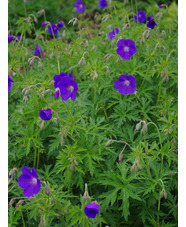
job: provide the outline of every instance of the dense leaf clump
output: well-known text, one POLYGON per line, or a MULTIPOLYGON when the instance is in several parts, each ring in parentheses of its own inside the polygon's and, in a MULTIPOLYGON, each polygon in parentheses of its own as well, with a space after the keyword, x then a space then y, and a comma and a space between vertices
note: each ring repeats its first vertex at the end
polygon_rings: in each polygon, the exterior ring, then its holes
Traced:
POLYGON ((178 84, 177 55, 177 4, 163 5, 159 8, 158 3, 153 0, 145 1, 116 1, 79 1, 78 6, 74 5, 76 1, 69 1, 65 3, 58 1, 21 1, 20 6, 9 0, 9 66, 8 70, 9 78, 9 222, 9 226, 109 226, 113 227, 126 226, 168 226, 177 226, 178 190, 177 180, 178 160, 178 109, 177 94, 178 84), (39 182, 36 190, 27 188, 39 182), (21 177, 23 167, 28 171, 21 177), (23 189, 29 191, 24 198, 23 189), (139 14, 143 16, 143 20, 138 19, 139 14), (151 28, 147 25, 151 21, 151 28), (153 21, 157 24, 152 26, 153 21), (83 2, 83 11, 81 6, 83 2))

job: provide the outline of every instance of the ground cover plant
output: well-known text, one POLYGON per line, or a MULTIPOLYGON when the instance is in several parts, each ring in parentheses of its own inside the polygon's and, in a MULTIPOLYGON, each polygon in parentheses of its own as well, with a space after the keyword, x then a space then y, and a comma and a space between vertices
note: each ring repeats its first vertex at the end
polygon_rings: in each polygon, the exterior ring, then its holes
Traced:
POLYGON ((65 2, 61 1, 41 1, 9 1, 9 19, 8 50, 9 64, 8 75, 9 111, 9 196, 8 200, 9 214, 9 226, 60 226, 108 226, 112 227, 129 226, 157 226, 166 227, 177 226, 178 178, 177 174, 178 160, 178 126, 177 95, 178 83, 177 60, 177 31, 178 23, 176 2, 166 1, 166 3, 152 0, 145 1, 77 0, 65 2))

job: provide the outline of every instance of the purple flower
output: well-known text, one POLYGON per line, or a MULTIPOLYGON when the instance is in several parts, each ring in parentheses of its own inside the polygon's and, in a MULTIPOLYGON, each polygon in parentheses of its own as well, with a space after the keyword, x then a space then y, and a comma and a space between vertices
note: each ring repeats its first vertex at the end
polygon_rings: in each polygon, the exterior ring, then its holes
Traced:
POLYGON ((17 40, 20 41, 21 40, 21 36, 16 36, 17 40))
POLYGON ((73 100, 73 102, 76 98, 76 91, 78 91, 78 86, 76 82, 77 81, 75 81, 68 76, 63 76, 59 82, 58 83, 58 87, 60 90, 60 94, 62 99, 65 101, 69 99, 71 96, 71 100, 73 100))
POLYGON ((64 23, 62 22, 58 22, 57 25, 58 30, 59 29, 63 27, 64 25, 64 23))
POLYGON ((43 109, 45 110, 40 110, 39 113, 40 118, 45 121, 46 119, 47 121, 50 120, 52 117, 52 110, 50 109, 43 109))
POLYGON ((111 41, 115 36, 115 35, 119 33, 119 29, 117 27, 115 28, 110 32, 109 31, 108 36, 110 39, 111 41))
POLYGON ((177 148, 175 151, 174 149, 174 153, 177 153, 178 152, 177 148))
POLYGON ((8 91, 9 93, 12 86, 11 83, 14 82, 10 76, 8 74, 8 91))
POLYGON ((69 75, 63 72, 58 75, 55 75, 53 78, 53 79, 55 82, 54 83, 54 87, 57 88, 60 81, 61 81, 62 77, 67 76, 69 75))
POLYGON ((88 218, 95 218, 96 216, 99 212, 100 207, 97 203, 93 202, 88 204, 85 206, 84 212, 88 218))
POLYGON ((50 24, 52 25, 48 27, 48 31, 49 31, 51 35, 57 34, 58 30, 58 27, 54 24, 50 24))
POLYGON ((42 22, 41 25, 42 27, 46 25, 46 22, 42 22))
POLYGON ((98 36, 101 36, 102 34, 103 33, 99 33, 98 36))
POLYGON ((160 5, 159 4, 159 8, 162 8, 164 6, 160 5))
POLYGON ((39 56, 40 55, 42 51, 40 46, 37 44, 35 50, 34 54, 35 56, 39 56))
POLYGON ((106 8, 108 5, 107 0, 99 0, 99 3, 98 8, 106 8))
POLYGON ((121 93, 123 95, 129 94, 133 94, 136 90, 136 78, 132 75, 121 75, 117 81, 115 81, 114 86, 114 88, 118 89, 119 93, 121 93))
POLYGON ((120 55, 123 59, 127 60, 130 59, 131 56, 136 53, 137 49, 136 51, 135 42, 133 40, 127 39, 122 39, 117 42, 117 47, 118 47, 116 51, 118 55, 120 55))
POLYGON ((140 22, 144 22, 145 20, 146 15, 144 11, 137 11, 139 12, 135 13, 134 18, 136 21, 140 22))
POLYGON ((152 19, 148 21, 147 26, 148 27, 152 29, 154 29, 155 25, 156 27, 157 25, 153 18, 152 19))
POLYGON ((18 178, 18 185, 22 188, 24 189, 23 193, 25 197, 29 197, 28 198, 34 195, 34 194, 38 194, 40 190, 41 186, 40 180, 38 178, 37 172, 35 168, 32 168, 32 173, 25 165, 21 170, 23 174, 18 178))
POLYGON ((77 0, 74 4, 75 8, 76 6, 76 11, 80 13, 82 13, 85 8, 86 8, 84 3, 80 0, 77 0))
POLYGON ((9 43, 13 40, 13 36, 9 35, 8 36, 8 43, 9 43))
POLYGON ((151 21, 149 20, 153 19, 152 16, 148 16, 147 19, 147 21, 151 21))

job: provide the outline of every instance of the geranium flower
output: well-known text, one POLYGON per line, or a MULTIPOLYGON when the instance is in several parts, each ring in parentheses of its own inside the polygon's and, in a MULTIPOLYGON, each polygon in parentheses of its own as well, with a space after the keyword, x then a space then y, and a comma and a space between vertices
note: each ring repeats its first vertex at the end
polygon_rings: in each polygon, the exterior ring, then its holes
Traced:
POLYGON ((115 27, 117 28, 114 28, 110 33, 109 31, 108 36, 110 39, 111 41, 115 36, 115 35, 119 33, 119 28, 115 27))
POLYGON ((8 36, 8 43, 9 43, 13 40, 13 36, 9 35, 8 36))
POLYGON ((76 91, 78 91, 78 86, 76 82, 77 81, 75 81, 68 76, 63 76, 59 82, 58 83, 58 87, 60 90, 60 94, 62 99, 65 101, 69 99, 71 96, 71 100, 73 100, 73 102, 76 98, 76 91))
POLYGON ((10 76, 8 74, 8 91, 9 93, 12 86, 12 84, 10 84, 14 82, 10 76))
POLYGON ((154 29, 155 25, 156 27, 157 25, 153 18, 149 20, 147 24, 147 28, 148 27, 152 29, 154 29))
POLYGON ((37 56, 41 55, 42 49, 41 51, 41 47, 37 44, 35 50, 34 55, 37 56))
POLYGON ((139 12, 135 13, 134 18, 136 21, 140 22, 144 22, 145 20, 146 15, 144 11, 137 11, 139 12))
POLYGON ((149 20, 153 19, 152 16, 148 16, 147 19, 147 21, 151 21, 149 20))
POLYGON ((46 25, 46 22, 42 22, 41 25, 42 27, 46 25))
POLYGON ((64 25, 64 23, 62 22, 58 22, 57 25, 58 30, 59 29, 63 27, 64 25))
POLYGON ((46 120, 47 121, 51 119, 52 117, 52 110, 50 109, 42 109, 44 110, 40 110, 39 113, 40 118, 45 121, 46 120))
POLYGON ((127 60, 130 59, 131 56, 136 53, 137 49, 136 51, 135 42, 133 40, 127 39, 122 39, 117 42, 117 47, 118 47, 116 51, 118 55, 120 55, 123 59, 127 60))
POLYGON ((32 168, 32 173, 25 165, 21 170, 23 174, 18 178, 18 184, 21 188, 25 189, 23 191, 24 196, 29 198, 30 197, 34 195, 34 194, 38 194, 40 190, 41 186, 40 180, 38 178, 37 172, 35 168, 32 168))
POLYGON ((129 94, 133 94, 136 90, 136 78, 132 75, 121 75, 117 81, 115 81, 114 86, 114 88, 118 89, 119 93, 121 93, 123 95, 129 94))
POLYGON ((48 31, 49 31, 51 35, 57 34, 58 30, 57 26, 54 24, 50 24, 52 25, 48 27, 48 31))
POLYGON ((85 206, 84 212, 88 218, 95 218, 96 216, 99 212, 100 207, 97 203, 93 202, 88 204, 85 206))
POLYGON ((98 8, 104 8, 108 6, 108 4, 107 0, 99 0, 99 3, 98 8))
POLYGON ((85 8, 86 8, 84 3, 80 0, 77 0, 74 4, 75 8, 76 6, 76 11, 80 13, 82 13, 85 8))
POLYGON ((67 76, 69 75, 63 72, 59 74, 54 76, 53 78, 54 82, 54 87, 57 88, 58 87, 58 83, 61 81, 62 77, 67 76))

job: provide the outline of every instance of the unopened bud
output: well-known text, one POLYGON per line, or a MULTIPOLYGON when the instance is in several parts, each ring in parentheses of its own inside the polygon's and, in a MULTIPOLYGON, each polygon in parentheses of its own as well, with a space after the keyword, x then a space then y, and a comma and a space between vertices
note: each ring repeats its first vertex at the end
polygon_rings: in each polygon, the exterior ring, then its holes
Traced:
POLYGON ((8 177, 11 178, 13 174, 14 174, 17 169, 15 166, 12 170, 10 170, 8 177))
POLYGON ((50 192, 50 188, 49 187, 46 183, 45 181, 45 194, 49 196, 50 192))
POLYGON ((85 204, 87 202, 88 204, 91 200, 91 199, 88 193, 87 183, 86 185, 85 183, 85 190, 84 194, 82 198, 82 200, 85 204))
POLYGON ((42 121, 40 125, 40 130, 42 131, 43 130, 45 121, 42 121))
POLYGON ((140 128, 141 130, 141 121, 138 123, 137 124, 135 129, 137 132, 140 128))
POLYGON ((161 192, 160 193, 160 199, 164 197, 166 200, 167 198, 167 193, 164 188, 163 188, 161 192))
POLYGON ((19 200, 18 203, 17 202, 15 206, 17 207, 21 205, 24 201, 25 200, 19 200))
POLYGON ((141 128, 141 133, 144 134, 148 133, 147 132, 147 125, 145 123, 142 129, 141 128))
POLYGON ((110 140, 104 145, 107 146, 113 141, 110 140))

